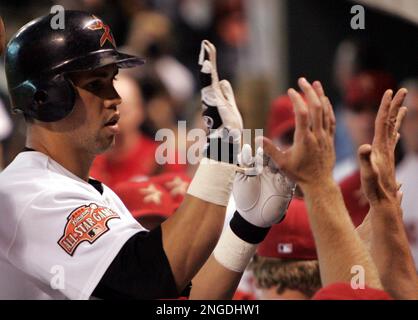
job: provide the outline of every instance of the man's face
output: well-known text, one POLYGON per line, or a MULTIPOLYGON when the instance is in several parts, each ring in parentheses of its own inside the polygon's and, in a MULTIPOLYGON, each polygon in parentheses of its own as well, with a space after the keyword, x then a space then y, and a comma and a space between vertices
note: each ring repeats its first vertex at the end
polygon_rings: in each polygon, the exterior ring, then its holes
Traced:
POLYGON ((368 144, 372 143, 374 135, 374 126, 376 115, 376 110, 370 107, 366 107, 361 109, 353 111, 354 110, 346 110, 344 119, 351 138, 356 148, 357 148, 363 144, 368 144))
POLYGON ((82 152, 87 152, 91 154, 97 154, 103 152, 107 149, 114 143, 114 139, 119 130, 117 123, 119 119, 119 113, 117 106, 121 103, 121 99, 113 86, 113 82, 118 71, 117 65, 109 65, 92 71, 78 72, 71 74, 70 78, 76 88, 76 99, 74 109, 70 115, 56 123, 60 126, 60 130, 66 132, 70 138, 82 152))
POLYGON ((401 131, 401 135, 407 152, 412 153, 418 154, 418 91, 410 90, 404 104, 408 107, 408 112, 404 121, 402 125, 401 131))

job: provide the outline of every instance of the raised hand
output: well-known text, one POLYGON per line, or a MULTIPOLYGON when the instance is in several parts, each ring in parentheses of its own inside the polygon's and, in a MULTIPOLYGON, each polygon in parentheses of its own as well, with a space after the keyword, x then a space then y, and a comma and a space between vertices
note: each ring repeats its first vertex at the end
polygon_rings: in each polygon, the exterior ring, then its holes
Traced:
POLYGON ((298 82, 301 89, 304 94, 304 98, 295 89, 289 89, 288 94, 293 103, 296 121, 296 126, 293 146, 284 152, 279 150, 269 139, 264 138, 264 150, 277 164, 280 169, 290 178, 301 186, 303 191, 304 186, 320 183, 322 181, 332 179, 332 172, 335 161, 334 139, 335 127, 336 122, 331 103, 325 94, 320 81, 315 81, 312 86, 305 78, 300 78, 298 82))
POLYGON ((358 155, 360 162, 361 181, 364 192, 371 205, 376 204, 380 201, 385 200, 399 201, 401 195, 398 193, 399 187, 396 181, 395 172, 395 158, 394 151, 400 136, 399 129, 408 109, 402 105, 407 93, 407 89, 400 89, 393 98, 393 90, 387 90, 384 95, 375 121, 375 133, 372 145, 367 144, 360 147, 358 151, 358 155))
POLYGON ((375 132, 372 145, 362 145, 358 151, 360 166, 362 188, 370 204, 370 210, 368 215, 358 231, 364 240, 370 243, 370 252, 379 271, 381 281, 385 289, 394 299, 418 299, 418 279, 414 262, 403 223, 401 206, 402 194, 399 190, 400 186, 396 181, 395 172, 395 160, 394 151, 400 136, 398 131, 407 111, 402 105, 407 93, 407 89, 400 89, 393 98, 393 90, 387 90, 382 99, 375 123, 375 132), (362 229, 371 230, 366 234, 362 233, 362 229))

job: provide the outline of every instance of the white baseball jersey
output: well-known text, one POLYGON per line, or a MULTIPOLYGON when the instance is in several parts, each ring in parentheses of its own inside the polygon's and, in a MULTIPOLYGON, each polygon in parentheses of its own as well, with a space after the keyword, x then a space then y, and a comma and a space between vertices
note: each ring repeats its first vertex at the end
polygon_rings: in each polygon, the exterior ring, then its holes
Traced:
POLYGON ((132 216, 115 193, 104 185, 102 194, 90 184, 82 180, 42 153, 28 150, 19 154, 14 160, 0 175, 0 299, 88 299, 111 263, 127 240, 137 232, 145 230, 132 216))

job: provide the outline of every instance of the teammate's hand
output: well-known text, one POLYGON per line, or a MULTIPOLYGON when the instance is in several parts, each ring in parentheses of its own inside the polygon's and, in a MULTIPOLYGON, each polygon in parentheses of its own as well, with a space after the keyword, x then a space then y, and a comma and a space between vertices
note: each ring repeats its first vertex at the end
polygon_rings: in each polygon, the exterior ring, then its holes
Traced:
POLYGON ((5 48, 6 44, 6 37, 4 24, 1 15, 0 17, 0 55, 2 54, 5 48))
POLYGON ((336 122, 331 103, 325 94, 320 81, 313 82, 313 86, 304 78, 300 78, 298 82, 300 87, 305 95, 305 101, 298 92, 293 89, 289 89, 288 93, 293 105, 295 113, 296 123, 293 146, 284 152, 280 151, 269 139, 264 138, 264 151, 275 161, 282 172, 291 179, 300 185, 303 191, 305 186, 314 186, 319 184, 323 181, 327 181, 332 179, 332 172, 335 161, 334 136, 336 122))
POLYGON ((243 127, 243 121, 235 101, 233 90, 229 82, 226 80, 219 81, 216 59, 216 49, 214 45, 205 39, 201 45, 201 50, 199 56, 199 65, 201 65, 201 89, 203 113, 203 118, 208 130, 209 138, 220 138, 225 137, 229 134, 233 139, 234 144, 241 142, 241 135, 243 127))
POLYGON ((383 200, 388 200, 393 203, 400 202, 399 186, 396 180, 395 173, 395 158, 394 151, 400 136, 399 129, 408 109, 402 106, 407 93, 407 89, 400 89, 393 98, 393 90, 387 90, 384 95, 375 121, 375 132, 372 145, 367 144, 359 147, 358 156, 360 161, 361 183, 366 196, 371 205, 377 204, 383 200))
POLYGON ((247 144, 243 146, 242 151, 238 158, 240 166, 245 169, 241 172, 237 172, 234 182, 233 189, 233 194, 236 204, 237 212, 246 220, 252 224, 259 227, 265 228, 281 221, 285 214, 293 195, 295 185, 283 175, 279 171, 268 156, 263 155, 263 151, 260 147, 253 159, 251 146, 247 144))

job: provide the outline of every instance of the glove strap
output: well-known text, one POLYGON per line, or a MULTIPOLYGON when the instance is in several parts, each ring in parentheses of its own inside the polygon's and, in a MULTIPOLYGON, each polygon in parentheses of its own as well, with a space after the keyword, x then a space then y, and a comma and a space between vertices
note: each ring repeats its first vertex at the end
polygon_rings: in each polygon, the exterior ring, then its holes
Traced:
POLYGON ((233 232, 240 238, 246 242, 253 244, 257 244, 263 241, 267 235, 271 227, 267 227, 265 228, 253 225, 246 220, 236 211, 233 217, 230 222, 230 227, 233 232))

